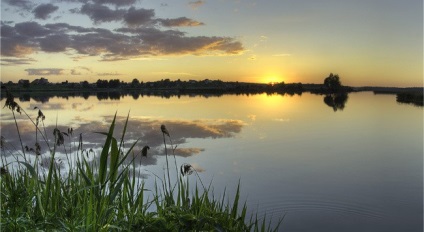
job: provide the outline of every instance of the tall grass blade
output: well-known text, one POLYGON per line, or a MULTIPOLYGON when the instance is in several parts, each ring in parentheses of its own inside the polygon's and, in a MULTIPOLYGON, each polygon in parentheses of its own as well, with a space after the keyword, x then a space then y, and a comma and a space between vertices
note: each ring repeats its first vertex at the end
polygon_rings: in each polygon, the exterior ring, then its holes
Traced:
POLYGON ((107 134, 107 137, 100 156, 99 176, 99 182, 102 186, 104 183, 106 178, 107 170, 107 162, 109 150, 111 144, 114 128, 115 127, 116 113, 115 114, 112 123, 107 134))
POLYGON ((38 176, 34 167, 29 164, 29 163, 21 161, 16 161, 19 163, 25 166, 32 176, 33 178, 37 178, 38 176))

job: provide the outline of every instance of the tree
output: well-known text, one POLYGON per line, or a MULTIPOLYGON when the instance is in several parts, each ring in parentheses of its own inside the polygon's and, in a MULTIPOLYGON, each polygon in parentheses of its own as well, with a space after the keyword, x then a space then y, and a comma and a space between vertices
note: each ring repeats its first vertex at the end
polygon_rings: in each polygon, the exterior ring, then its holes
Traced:
POLYGON ((336 74, 330 73, 328 77, 324 79, 324 86, 330 91, 334 92, 340 90, 342 86, 341 83, 340 79, 338 75, 339 74, 336 74))
POLYGON ((140 83, 138 79, 134 78, 131 83, 131 87, 136 88, 134 87, 138 87, 140 83))
POLYGON ((90 87, 90 83, 89 85, 88 81, 83 81, 82 83, 82 87, 85 88, 89 88, 90 87))

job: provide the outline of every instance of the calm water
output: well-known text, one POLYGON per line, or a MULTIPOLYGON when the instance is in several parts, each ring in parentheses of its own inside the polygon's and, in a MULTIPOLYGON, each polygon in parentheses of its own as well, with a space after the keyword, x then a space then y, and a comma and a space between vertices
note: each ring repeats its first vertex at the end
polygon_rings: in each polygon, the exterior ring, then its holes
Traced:
MULTIPOLYGON (((83 98, 50 98, 48 102, 43 103, 32 100, 19 103, 35 120, 38 111, 32 109, 36 106, 41 108, 46 117, 44 124, 50 138, 57 119, 58 127, 63 131, 72 126, 74 132, 72 138, 66 138, 68 153, 77 146, 80 132, 84 140, 83 149, 93 149, 91 160, 98 156, 99 144, 103 138, 93 132, 107 130, 113 116, 117 111, 119 133, 128 113, 130 117, 127 141, 141 140, 136 149, 138 151, 145 145, 150 145, 149 158, 135 160, 149 188, 155 179, 152 173, 163 176, 165 164, 160 124, 165 124, 170 132, 174 144, 178 144, 176 152, 178 164, 189 163, 196 167, 204 183, 213 183, 215 196, 219 197, 226 187, 228 195, 233 195, 239 180, 241 184, 242 201, 246 200, 251 211, 276 219, 285 215, 281 231, 400 231, 423 232, 423 108, 396 103, 395 95, 375 95, 369 92, 349 94, 343 110, 335 110, 324 103, 324 96, 305 93, 300 96, 262 95, 227 95, 220 97, 173 97, 169 99, 157 97, 124 97, 119 100, 100 100, 94 96, 83 98)), ((1 109, 1 133, 6 142, 6 150, 1 154, 9 160, 14 160, 10 153, 20 147, 16 140, 16 129, 9 110, 1 109)), ((18 122, 25 145, 34 146, 35 137, 34 126, 23 116, 18 116, 18 122)), ((44 159, 48 160, 45 145, 41 142, 44 159)), ((62 163, 62 170, 66 172, 67 166, 62 163)), ((65 153, 57 157, 65 160, 65 153)))

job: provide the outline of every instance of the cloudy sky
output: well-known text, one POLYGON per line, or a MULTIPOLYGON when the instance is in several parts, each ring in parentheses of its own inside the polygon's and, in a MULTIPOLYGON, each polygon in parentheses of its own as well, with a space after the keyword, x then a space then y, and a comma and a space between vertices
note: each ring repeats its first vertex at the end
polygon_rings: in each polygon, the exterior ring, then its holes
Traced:
POLYGON ((343 84, 354 86, 376 85, 381 86, 423 86, 423 2, 419 0, 359 0, 355 1, 337 0, 171 0, 1 0, 1 78, 3 82, 24 79, 48 78, 50 82, 78 82, 84 80, 94 82, 100 79, 119 79, 127 82, 135 78, 141 81, 153 81, 167 78, 186 80, 220 79, 226 81, 266 82, 277 81, 311 83, 321 83, 330 72, 339 74, 343 84))

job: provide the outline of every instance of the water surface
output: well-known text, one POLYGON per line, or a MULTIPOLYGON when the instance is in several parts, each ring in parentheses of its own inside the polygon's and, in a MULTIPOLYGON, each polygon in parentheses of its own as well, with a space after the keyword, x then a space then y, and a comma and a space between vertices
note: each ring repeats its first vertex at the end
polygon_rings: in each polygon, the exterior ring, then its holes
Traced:
MULTIPOLYGON (((423 108, 397 103, 394 95, 375 95, 370 92, 350 93, 344 105, 336 107, 329 106, 325 96, 306 93, 299 95, 226 95, 219 97, 182 96, 169 98, 138 96, 127 96, 116 99, 98 98, 94 96, 70 98, 51 98, 43 103, 33 100, 18 102, 34 120, 37 116, 36 106, 41 109, 46 117, 44 124, 48 136, 52 137, 52 131, 56 124, 61 131, 73 128, 73 135, 67 138, 67 150, 62 149, 58 157, 63 160, 77 147, 79 135, 82 134, 84 150, 93 150, 91 159, 95 160, 103 138, 94 131, 106 131, 116 112, 118 124, 116 136, 119 137, 128 112, 130 116, 127 135, 128 147, 131 141, 140 140, 136 148, 136 154, 145 145, 150 145, 149 158, 135 160, 148 186, 154 182, 153 173, 162 176, 165 167, 162 135, 159 126, 164 123, 170 132, 173 143, 177 145, 176 155, 178 164, 189 163, 196 167, 204 183, 211 183, 218 198, 226 187, 227 194, 233 194, 239 181, 241 185, 242 200, 247 201, 250 211, 276 219, 285 215, 281 231, 423 231, 423 108)), ((20 149, 20 145, 17 141, 16 127, 10 110, 4 108, 1 112, 1 132, 7 146, 2 155, 13 161, 12 152, 20 149)), ((17 115, 19 128, 25 145, 33 148, 35 141, 35 127, 22 115, 17 115)), ((49 160, 46 146, 41 143, 44 160, 49 160)), ((66 173, 67 165, 62 163, 62 168, 66 173)), ((33 159, 34 155, 30 153, 27 159, 33 159)))

